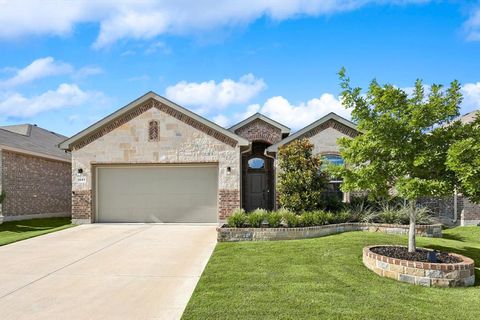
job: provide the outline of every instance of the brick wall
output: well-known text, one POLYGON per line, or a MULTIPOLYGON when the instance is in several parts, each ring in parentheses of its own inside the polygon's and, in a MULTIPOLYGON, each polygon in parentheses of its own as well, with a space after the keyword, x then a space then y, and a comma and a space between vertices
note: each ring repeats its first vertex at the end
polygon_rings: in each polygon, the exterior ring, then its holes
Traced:
POLYGON ((261 141, 266 142, 270 144, 274 144, 278 142, 282 139, 281 129, 278 128, 260 119, 257 119, 237 129, 235 133, 246 139, 250 141, 261 141))
POLYGON ((240 194, 239 190, 227 190, 221 189, 223 190, 219 190, 219 219, 223 220, 227 218, 232 212, 234 210, 240 207, 240 194))
POLYGON ((6 194, 6 198, 2 206, 2 213, 6 218, 16 216, 42 214, 50 214, 71 213, 71 163, 58 161, 2 150, 1 156, 2 158, 2 188, 6 194))

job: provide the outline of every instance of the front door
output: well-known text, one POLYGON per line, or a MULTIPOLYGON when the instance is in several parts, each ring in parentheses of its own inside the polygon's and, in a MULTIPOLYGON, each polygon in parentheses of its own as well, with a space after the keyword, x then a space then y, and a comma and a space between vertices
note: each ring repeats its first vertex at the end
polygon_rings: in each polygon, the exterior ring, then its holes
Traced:
POLYGON ((247 172, 247 196, 246 210, 250 211, 254 210, 258 208, 262 208, 267 209, 268 201, 268 194, 269 190, 267 188, 267 177, 266 172, 258 171, 260 172, 247 172))

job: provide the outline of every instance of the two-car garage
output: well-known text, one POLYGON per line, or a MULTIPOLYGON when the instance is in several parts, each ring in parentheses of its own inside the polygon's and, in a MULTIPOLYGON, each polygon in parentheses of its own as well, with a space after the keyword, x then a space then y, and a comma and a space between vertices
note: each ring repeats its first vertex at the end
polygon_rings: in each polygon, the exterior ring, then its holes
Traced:
POLYGON ((218 183, 218 165, 202 165, 123 165, 99 166, 95 168, 96 190, 95 194, 96 208, 96 222, 139 222, 176 223, 216 223, 218 215, 217 205, 218 183))

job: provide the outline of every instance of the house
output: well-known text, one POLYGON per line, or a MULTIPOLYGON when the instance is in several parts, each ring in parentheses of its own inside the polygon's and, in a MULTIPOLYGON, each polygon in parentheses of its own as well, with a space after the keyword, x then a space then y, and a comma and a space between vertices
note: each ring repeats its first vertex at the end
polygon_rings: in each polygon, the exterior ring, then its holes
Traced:
POLYGON ((154 93, 150 92, 63 142, 59 147, 72 152, 72 217, 74 223, 108 222, 145 222, 216 223, 225 219, 236 208, 242 207, 248 210, 256 208, 272 209, 276 206, 275 183, 275 154, 280 145, 301 137, 306 137, 315 143, 315 152, 338 158, 337 137, 354 136, 358 133, 354 124, 332 113, 291 136, 289 128, 260 114, 256 114, 228 129, 223 128, 172 102, 154 93))
MULTIPOLYGON (((333 113, 325 116, 293 134, 289 128, 259 113, 253 115, 228 129, 223 128, 176 104, 154 93, 150 92, 63 142, 60 147, 72 153, 72 217, 74 223, 111 222, 142 222, 217 223, 225 220, 234 209, 241 207, 248 211, 258 208, 273 209, 277 207, 276 182, 276 155, 279 147, 297 139, 308 138, 314 145, 314 152, 333 162, 342 164, 337 139, 341 137, 354 137, 359 134, 355 124, 333 113)), ((455 215, 451 206, 451 199, 431 201, 428 205, 438 212, 447 212, 451 216, 455 215)), ((480 213, 468 214, 469 204, 462 203, 462 220, 474 220, 480 213)), ((341 181, 330 181, 330 188, 338 191, 341 181)), ((348 202, 348 195, 344 195, 344 200, 348 202)))
POLYGON ((69 154, 59 148, 58 144, 66 139, 66 137, 31 124, 23 124, 8 126, 0 126, 0 192, 5 193, 5 198, 0 207, 0 220, 6 221, 45 217, 70 216, 71 212, 71 158, 69 154))

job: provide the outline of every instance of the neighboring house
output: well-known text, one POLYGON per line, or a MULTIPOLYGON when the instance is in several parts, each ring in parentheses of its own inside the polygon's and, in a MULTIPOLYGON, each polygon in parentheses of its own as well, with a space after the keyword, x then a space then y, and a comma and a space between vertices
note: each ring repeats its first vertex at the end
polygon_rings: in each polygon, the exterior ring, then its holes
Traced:
MULTIPOLYGON (((314 154, 320 154, 331 162, 342 163, 337 142, 339 137, 354 137, 359 134, 355 124, 333 113, 327 115, 291 135, 288 127, 257 113, 228 129, 223 128, 176 104, 154 93, 150 92, 63 142, 59 147, 72 152, 72 218, 74 223, 111 222, 143 222, 218 223, 227 218, 233 210, 240 207, 250 210, 257 208, 273 209, 277 206, 275 189, 276 169, 275 158, 279 147, 300 138, 308 138, 314 145, 314 154)), ((337 189, 341 181, 332 181, 330 185, 337 189)))
POLYGON ((4 192, 6 196, 4 201, 0 206, 0 213, 5 221, 58 216, 70 216, 71 212, 71 155, 59 148, 58 144, 66 139, 66 137, 30 124, 21 124, 23 125, 0 126, 0 192, 4 192))

